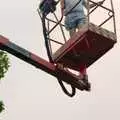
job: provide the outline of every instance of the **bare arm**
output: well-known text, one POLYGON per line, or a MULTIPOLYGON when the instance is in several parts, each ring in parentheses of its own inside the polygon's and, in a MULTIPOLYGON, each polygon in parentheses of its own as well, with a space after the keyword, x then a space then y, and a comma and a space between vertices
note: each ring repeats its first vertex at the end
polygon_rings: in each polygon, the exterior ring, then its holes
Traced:
POLYGON ((64 4, 64 0, 60 0, 61 8, 63 10, 65 5, 64 4))

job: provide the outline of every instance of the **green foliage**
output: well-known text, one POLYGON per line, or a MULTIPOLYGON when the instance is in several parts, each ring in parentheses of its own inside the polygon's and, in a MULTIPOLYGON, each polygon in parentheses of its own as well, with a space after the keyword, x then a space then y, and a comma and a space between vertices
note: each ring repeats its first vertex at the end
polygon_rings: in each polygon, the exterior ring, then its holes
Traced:
MULTIPOLYGON (((0 50, 0 80, 4 77, 6 72, 8 71, 9 65, 9 59, 6 52, 0 50)), ((4 105, 2 101, 0 101, 0 114, 4 109, 4 105)))
POLYGON ((3 78, 4 77, 6 72, 8 71, 9 65, 9 59, 6 52, 2 51, 0 51, 0 81, 2 77, 3 78))
POLYGON ((0 101, 0 114, 4 109, 4 105, 2 101, 0 101))

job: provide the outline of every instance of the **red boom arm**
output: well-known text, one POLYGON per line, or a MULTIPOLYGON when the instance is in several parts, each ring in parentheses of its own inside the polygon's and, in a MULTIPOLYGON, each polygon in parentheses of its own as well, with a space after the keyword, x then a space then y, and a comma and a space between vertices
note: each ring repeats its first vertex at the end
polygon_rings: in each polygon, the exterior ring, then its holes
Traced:
POLYGON ((65 82, 67 82, 67 83, 72 85, 74 87, 79 89, 80 90, 88 90, 88 86, 82 82, 83 81, 78 78, 78 77, 71 73, 66 71, 63 69, 56 67, 56 65, 54 65, 54 64, 47 61, 28 51, 23 48, 22 48, 19 46, 11 42, 6 38, 2 36, 0 36, 0 49, 3 50, 4 50, 13 55, 23 60, 28 63, 33 65, 38 68, 62 80, 65 82))

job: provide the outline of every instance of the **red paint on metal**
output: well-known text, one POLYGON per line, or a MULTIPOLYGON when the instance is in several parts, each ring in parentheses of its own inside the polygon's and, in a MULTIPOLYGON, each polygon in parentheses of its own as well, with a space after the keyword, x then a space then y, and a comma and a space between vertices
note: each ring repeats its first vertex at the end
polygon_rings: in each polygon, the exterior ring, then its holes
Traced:
POLYGON ((79 66, 83 65, 81 64, 86 64, 86 67, 88 67, 101 57, 109 50, 111 49, 116 42, 116 38, 115 34, 111 32, 106 30, 107 29, 100 28, 92 24, 88 27, 89 26, 86 26, 79 31, 69 40, 57 51, 56 52, 53 56, 54 62, 58 62, 64 64, 64 66, 65 66, 72 69, 79 71, 79 66))
POLYGON ((31 53, 31 59, 32 59, 38 63, 39 64, 47 68, 48 69, 52 72, 56 71, 55 70, 55 65, 54 64, 47 61, 35 55, 36 54, 31 53))
POLYGON ((8 39, 0 35, 0 45, 2 45, 8 43, 10 41, 8 39))
POLYGON ((9 41, 9 40, 2 36, 0 36, 0 42, 2 46, 0 46, 0 49, 4 50, 15 56, 36 67, 56 77, 62 80, 67 83, 72 85, 74 87, 79 89, 80 90, 88 90, 86 91, 90 90, 90 85, 88 84, 83 83, 79 78, 80 77, 78 77, 71 73, 63 69, 59 68, 54 64, 47 61, 32 53, 9 41))

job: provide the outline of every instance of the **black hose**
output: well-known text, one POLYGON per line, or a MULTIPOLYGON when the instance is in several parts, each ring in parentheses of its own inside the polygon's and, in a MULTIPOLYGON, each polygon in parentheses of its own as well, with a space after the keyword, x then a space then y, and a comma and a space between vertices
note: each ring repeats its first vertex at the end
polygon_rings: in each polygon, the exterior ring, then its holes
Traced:
MULTIPOLYGON (((45 22, 46 16, 43 12, 42 17, 40 16, 42 21, 43 31, 44 38, 45 40, 45 44, 47 52, 48 57, 50 62, 53 63, 54 63, 53 59, 52 58, 52 53, 50 51, 50 47, 48 37, 46 26, 45 22)), ((72 91, 71 93, 69 92, 68 91, 65 87, 62 80, 58 78, 57 78, 60 85, 64 93, 70 97, 73 97, 75 94, 76 93, 76 89, 71 85, 72 91)), ((39 12, 39 11, 38 10, 38 12, 39 12)), ((40 14, 39 13, 39 15, 40 15, 40 14)))
POLYGON ((45 15, 43 14, 42 18, 40 19, 42 19, 43 33, 45 41, 45 44, 47 52, 48 57, 50 62, 53 63, 52 54, 50 53, 50 49, 48 40, 47 35, 48 37, 47 32, 45 22, 45 15))
POLYGON ((68 91, 65 87, 61 79, 58 78, 58 81, 64 93, 70 97, 72 97, 76 94, 76 90, 71 84, 72 92, 71 93, 69 92, 68 91))

